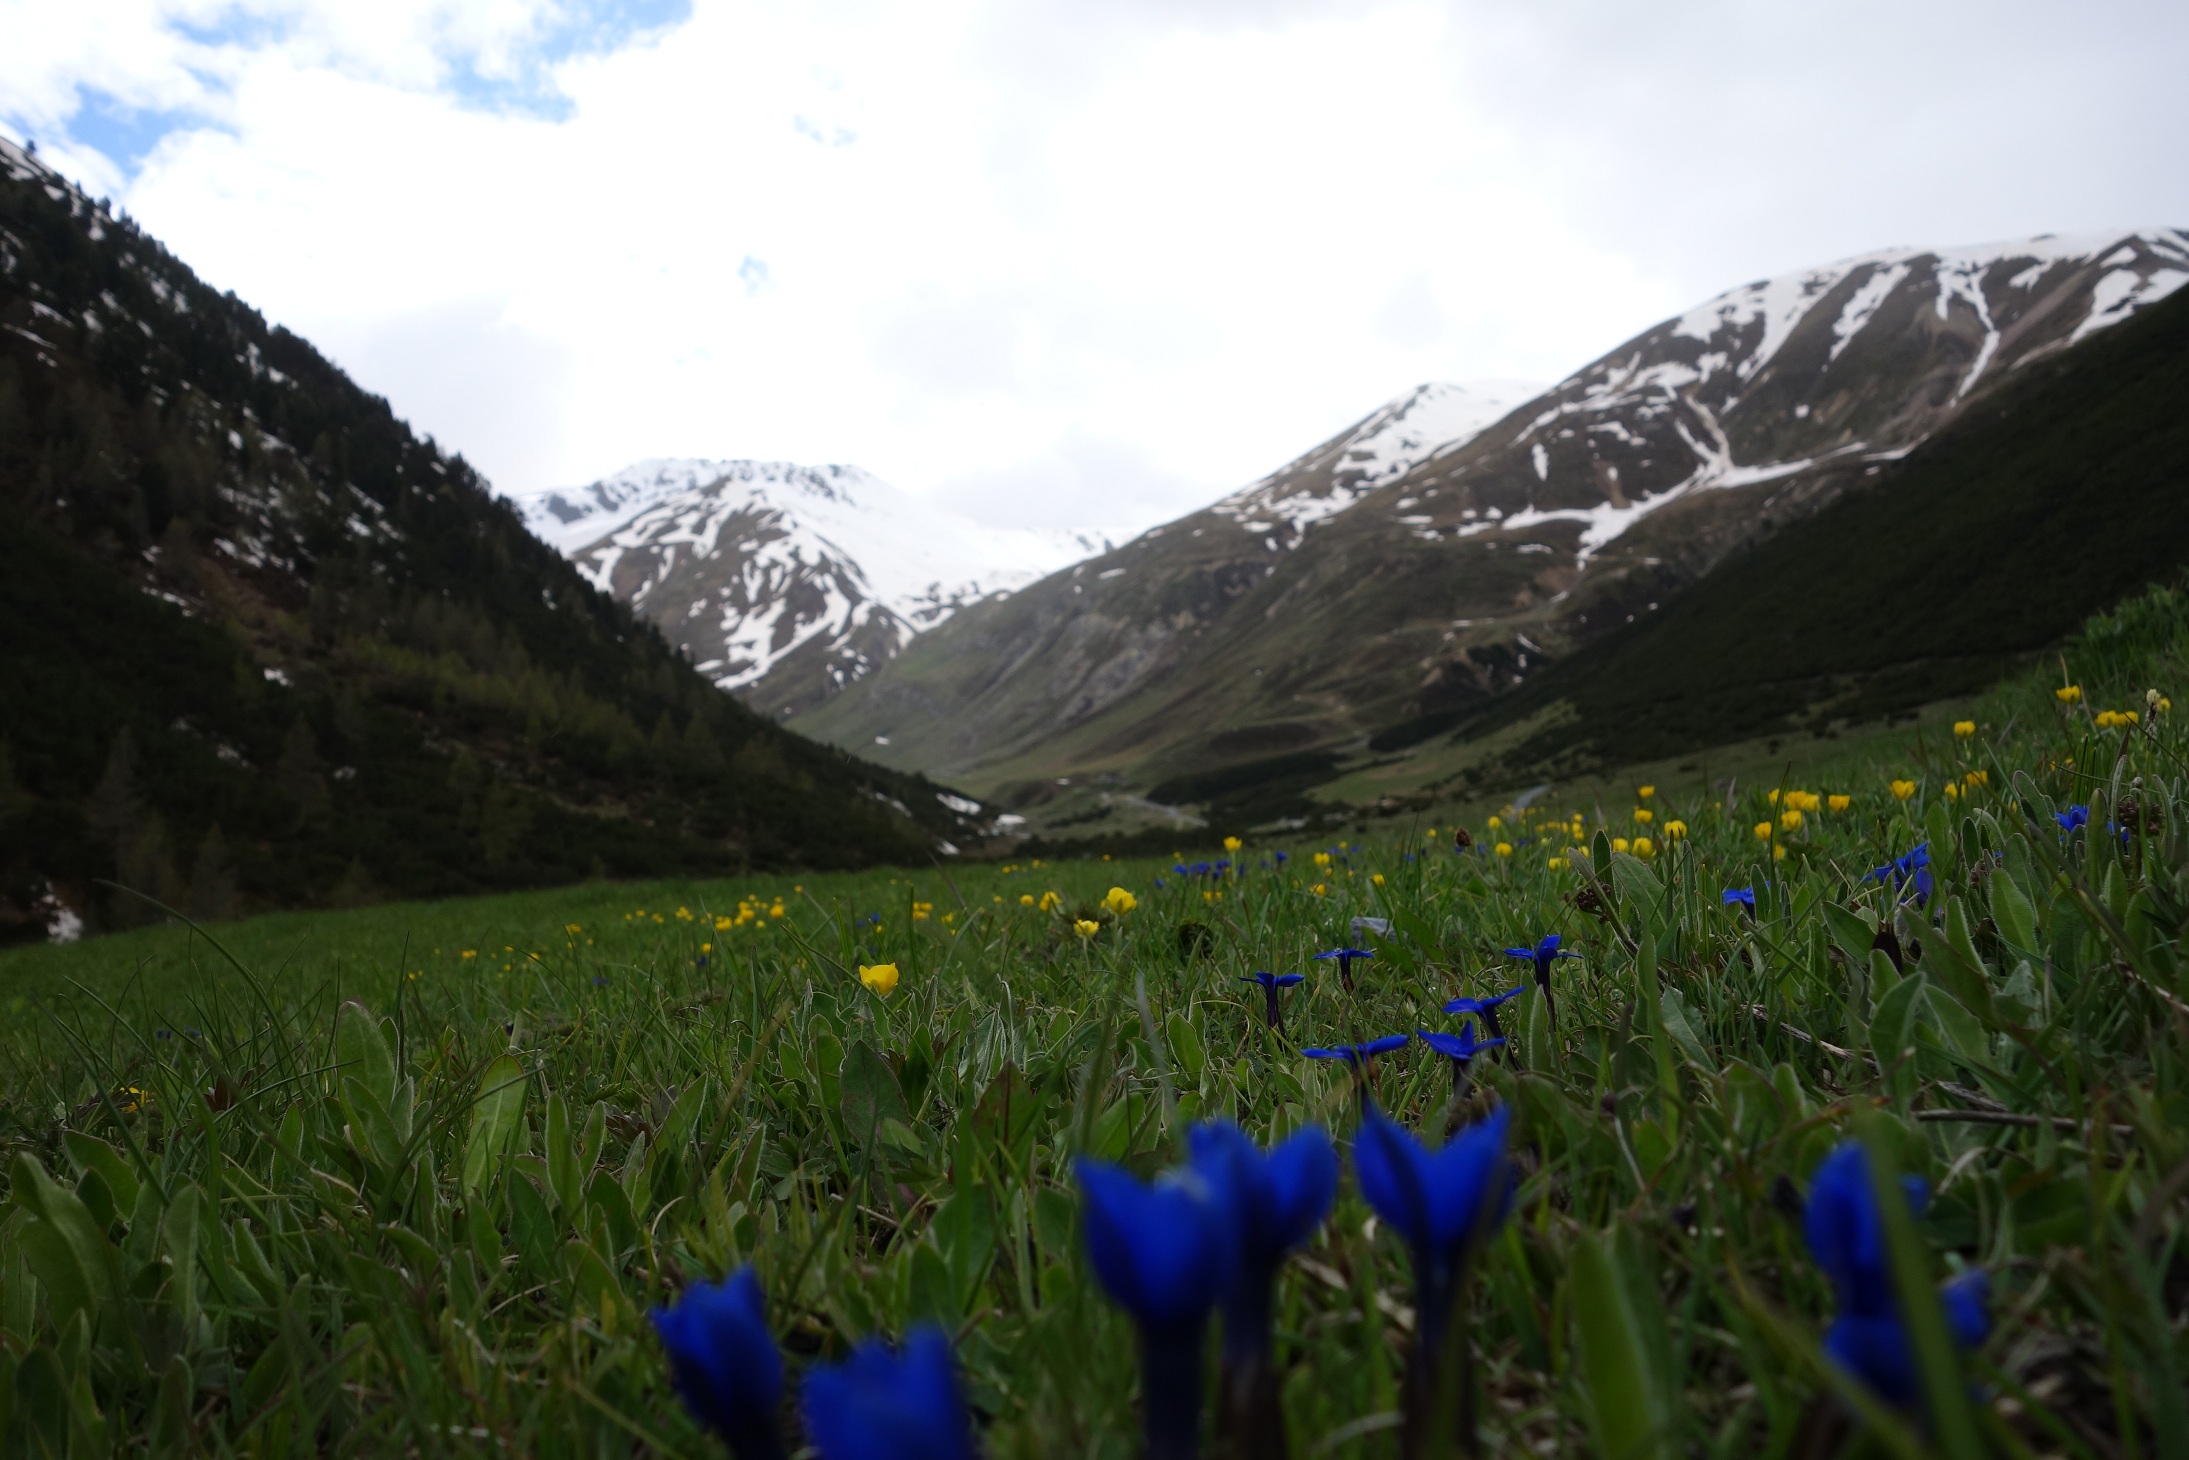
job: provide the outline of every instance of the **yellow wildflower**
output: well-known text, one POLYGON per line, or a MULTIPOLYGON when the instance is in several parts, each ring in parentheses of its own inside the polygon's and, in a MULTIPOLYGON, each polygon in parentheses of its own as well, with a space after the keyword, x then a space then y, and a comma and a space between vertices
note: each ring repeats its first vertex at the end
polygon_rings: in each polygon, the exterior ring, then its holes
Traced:
POLYGON ((1327 891, 1327 885, 1319 882, 1311 888, 1314 895, 1320 897, 1326 895, 1327 891))
POLYGON ((1655 789, 1654 785, 1646 785, 1637 788, 1637 796, 1641 799, 1646 801, 1654 796, 1655 789))
POLYGON ((1113 886, 1106 895, 1104 901, 1113 914, 1122 915, 1130 912, 1136 908, 1137 900, 1134 894, 1121 887, 1113 886))
POLYGON ((1914 781, 1906 779, 1896 779, 1890 782, 1889 788, 1893 797, 1904 802, 1914 796, 1917 788, 1914 781))
POLYGON ((1079 919, 1074 922, 1074 931, 1083 940, 1092 939, 1100 930, 1100 924, 1094 921, 1085 919, 1079 919))
POLYGON ((1633 819, 1638 823, 1647 825, 1654 821, 1654 813, 1648 807, 1639 807, 1633 813, 1633 819))
POLYGON ((1429 827, 1426 832, 1426 840, 1434 843, 1438 837, 1438 829, 1434 827, 1429 827))
POLYGON ((1687 824, 1682 820, 1675 818, 1667 822, 1662 830, 1668 842, 1683 839, 1687 835, 1688 829, 1687 824))
POLYGON ((583 931, 582 925, 575 923, 569 923, 564 926, 564 931, 568 934, 574 935, 583 931))
POLYGON ((1959 738, 1970 738, 1976 733, 1976 723, 1972 720, 1962 720, 1954 723, 1952 729, 1955 736, 1959 738))
POLYGON ((1626 838, 1615 837, 1611 841, 1611 850, 1615 852, 1625 852, 1629 850, 1630 844, 1626 838))
POLYGON ((1778 844, 1773 846, 1773 854, 1774 860, 1784 860, 1787 855, 1787 848, 1782 844, 1778 844))
POLYGON ((1022 894, 1019 899, 1020 904, 1023 906, 1031 907, 1036 905, 1036 900, 1033 894, 1022 894))
POLYGON ((1851 796, 1846 794, 1832 794, 1827 797, 1827 803, 1830 810, 1836 813, 1847 810, 1851 804, 1851 796))
POLYGON ((1982 786, 1988 786, 1988 771, 1980 769, 1967 772, 1963 778, 1966 785, 1971 787, 1982 786))
POLYGON ((1501 858, 1506 858, 1511 856, 1513 852, 1513 846, 1510 842, 1499 841, 1494 848, 1495 854, 1501 858))
POLYGON ((1328 867, 1331 863, 1331 856, 1325 852, 1317 852, 1313 854, 1314 865, 1320 868, 1328 867))
POLYGON ((2079 702, 2082 697, 2082 692, 2079 686, 2071 684, 2054 690, 2055 698, 2063 704, 2073 704, 2079 702))
POLYGON ((476 950, 470 949, 461 950, 460 958, 464 960, 468 960, 476 958, 477 954, 476 950))
POLYGON ((1782 828, 1789 832, 1799 830, 1805 823, 1805 813, 1798 809, 1788 809, 1781 814, 1779 821, 1782 828))
POLYGON ((1781 798, 1781 790, 1774 788, 1767 793, 1767 801, 1773 805, 1777 805, 1781 798))
POLYGON ((1632 847, 1632 851, 1635 856, 1646 859, 1654 855, 1656 849, 1651 839, 1645 836, 1635 838, 1632 847))
POLYGON ((1754 834, 1758 839, 1768 841, 1772 835, 1772 823, 1768 821, 1762 821, 1755 824, 1754 829, 1754 834))
POLYGON ((1501 818, 1495 814, 1487 818, 1487 826, 1493 830, 1500 828, 1503 824, 1501 818))
POLYGON ((1062 902, 1061 896, 1053 890, 1043 892, 1041 896, 1038 905, 1041 911, 1048 912, 1060 910, 1062 902))
POLYGON ((1547 868, 1554 871, 1563 870, 1568 866, 1568 859, 1562 856, 1552 856, 1547 859, 1547 868))
POLYGON ((1243 847, 1243 841, 1238 836, 1226 836, 1222 842, 1223 848, 1228 852, 1236 853, 1243 847))
POLYGON ((870 966, 860 965, 857 973, 862 984, 880 996, 887 996, 897 985, 901 976, 897 967, 893 962, 870 966))
POLYGON ((1372 874, 1372 881, 1374 885, 1381 886, 1385 884, 1385 879, 1384 875, 1380 873, 1372 874))
POLYGON ((1961 794, 1959 784, 1949 780, 1942 787, 1943 794, 1949 800, 1957 800, 1961 794))

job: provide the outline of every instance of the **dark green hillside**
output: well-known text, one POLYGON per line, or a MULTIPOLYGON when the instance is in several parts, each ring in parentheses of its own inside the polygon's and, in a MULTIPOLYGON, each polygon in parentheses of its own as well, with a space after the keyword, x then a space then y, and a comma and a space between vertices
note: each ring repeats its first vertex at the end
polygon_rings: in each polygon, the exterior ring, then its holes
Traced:
POLYGON ((0 143, 0 939, 41 936, 58 903, 98 928, 146 917, 141 904, 97 887, 115 879, 198 913, 509 888, 579 879, 927 859, 938 838, 965 832, 924 780, 879 769, 781 730, 711 688, 646 627, 529 535, 466 464, 413 432, 298 338, 205 286, 155 242, 0 143))
POLYGON ((1572 709, 1503 758, 1503 770, 1607 764, 1661 757, 1716 743, 1876 716, 1980 688, 2147 582, 2173 577, 2189 560, 2189 289, 2055 358, 2035 365, 1865 488, 1725 563, 1652 616, 1554 664, 1456 735, 1467 740, 1563 703, 1572 709))

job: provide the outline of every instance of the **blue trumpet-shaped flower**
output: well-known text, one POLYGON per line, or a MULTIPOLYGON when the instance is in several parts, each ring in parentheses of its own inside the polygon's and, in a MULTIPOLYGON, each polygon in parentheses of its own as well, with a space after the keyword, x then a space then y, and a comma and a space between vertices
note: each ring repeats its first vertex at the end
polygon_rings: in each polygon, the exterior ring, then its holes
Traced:
POLYGON ((1188 1135, 1193 1166, 1219 1198, 1235 1241, 1235 1265, 1224 1297, 1223 1428, 1235 1454, 1281 1456, 1289 1453, 1272 1350, 1272 1306, 1276 1273, 1290 1251, 1309 1239, 1327 1216, 1337 1183, 1337 1158, 1327 1132, 1318 1127, 1306 1128, 1265 1152, 1230 1122, 1209 1122, 1194 1126, 1188 1135))
POLYGON ((1491 1036, 1501 1041, 1504 1036, 1498 1013, 1499 1006, 1527 991, 1530 985, 1522 984, 1503 993, 1485 998, 1461 997, 1450 1000, 1443 1007, 1445 1014, 1466 1016, 1473 1015, 1481 1017, 1491 1036))
POLYGON ((1546 1008, 1555 1023, 1555 1002, 1551 992, 1550 976, 1553 963, 1559 958, 1579 958, 1580 954, 1569 951, 1561 951, 1562 935, 1550 934, 1541 939, 1533 948, 1521 947, 1504 949, 1506 956, 1530 960, 1533 965, 1535 982, 1545 996, 1546 1008))
POLYGON ((1269 1348, 1270 1292, 1276 1270, 1290 1251, 1310 1238, 1326 1217, 1334 1197, 1338 1171, 1336 1153, 1326 1130, 1310 1126, 1264 1152, 1232 1122, 1216 1121, 1198 1124, 1188 1133, 1192 1164, 1224 1208, 1234 1243, 1236 1262, 1224 1299, 1226 1352, 1264 1352, 1269 1348))
POLYGON ((1274 975, 1265 971, 1258 971, 1248 976, 1240 976, 1240 981, 1258 983, 1265 993, 1267 1022, 1270 1028, 1281 1028, 1281 1011, 1278 994, 1280 989, 1304 982, 1304 976, 1299 974, 1274 975))
POLYGON ((805 1380, 802 1396, 806 1435, 824 1460, 973 1460, 975 1452, 970 1416, 955 1370, 948 1338, 940 1327, 928 1323, 912 1329, 896 1354, 878 1339, 859 1344, 842 1364, 815 1369, 805 1380))
POLYGON ((1341 980, 1348 993, 1354 992, 1354 984, 1350 967, 1355 960, 1372 960, 1375 956, 1372 951, 1356 948, 1347 947, 1328 950, 1311 956, 1317 961, 1338 960, 1340 965, 1341 980))
POLYGON ((1867 873, 1863 880, 1889 881, 1896 893, 1905 898, 1911 889, 1918 906, 1926 906, 1934 888, 1928 841, 1919 844, 1908 853, 1867 873))
POLYGON ((1416 1433, 1431 1403, 1468 1256, 1493 1233, 1511 1203, 1512 1182, 1505 1152, 1511 1108, 1502 1105, 1486 1119, 1462 1131, 1434 1151, 1371 1107, 1356 1136, 1354 1163, 1361 1192, 1380 1219, 1401 1236, 1410 1248, 1416 1282, 1416 1338, 1410 1358, 1406 1405, 1409 1435, 1416 1433))
MULTIPOLYGON (((1805 1234, 1813 1255, 1832 1282, 1840 1307, 1823 1343, 1828 1356, 1891 1405, 1912 1407, 1921 1395, 1914 1355, 1894 1291, 1883 1221, 1871 1182, 1867 1152, 1856 1142, 1846 1142, 1832 1152, 1816 1172, 1804 1217, 1805 1234)), ((1947 1283, 1940 1291, 1949 1331, 1964 1349, 1980 1343, 1989 1331, 1987 1274, 1974 1269, 1947 1283)), ((1907 1176, 1901 1180, 1910 1208, 1919 1212, 1929 1199, 1926 1185, 1918 1178, 1907 1176)))
POLYGON ((1505 1045, 1507 1041, 1501 1036, 1479 1041, 1475 1037, 1473 1023, 1466 1022, 1457 1035, 1430 1031, 1417 1031, 1417 1037, 1433 1050, 1452 1060, 1455 1094, 1463 1088, 1472 1058, 1482 1051, 1505 1045))
POLYGON ((2087 826, 2089 821, 2089 806, 2082 804, 2072 804, 2063 812, 2055 813, 2054 818, 2064 834, 2087 826))
POLYGON ((719 1433, 738 1460, 766 1460, 783 1454, 775 1416, 783 1390, 783 1362, 765 1320, 764 1297, 754 1270, 747 1264, 719 1284, 697 1283, 687 1288, 673 1307, 655 1307, 649 1315, 668 1353, 674 1384, 693 1416, 719 1433))
POLYGON ((1400 1033, 1359 1043, 1334 1047, 1317 1047, 1305 1048, 1300 1052, 1307 1057, 1321 1059, 1344 1059, 1357 1068, 1364 1067, 1372 1056, 1401 1048, 1408 1042, 1410 1035, 1400 1033))
POLYGON ((1722 892, 1721 903, 1725 906, 1744 906, 1752 916, 1757 906, 1757 894, 1753 886, 1738 888, 1727 888, 1722 892))
POLYGON ((1178 1460, 1194 1455, 1198 1442, 1200 1347, 1208 1315, 1229 1286, 1237 1259, 1224 1198, 1201 1173, 1190 1168, 1144 1184, 1119 1167, 1082 1157, 1075 1167, 1082 1191, 1082 1216, 1089 1261, 1107 1293, 1134 1319, 1140 1334, 1147 1460, 1178 1460))

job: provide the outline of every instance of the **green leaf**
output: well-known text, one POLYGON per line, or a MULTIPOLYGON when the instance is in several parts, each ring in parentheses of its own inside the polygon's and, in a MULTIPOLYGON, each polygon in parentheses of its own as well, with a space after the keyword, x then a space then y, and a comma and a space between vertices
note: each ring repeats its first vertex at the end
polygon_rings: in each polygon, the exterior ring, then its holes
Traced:
POLYGON ((86 1133, 66 1130, 63 1135, 63 1145, 70 1162, 80 1173, 97 1172, 114 1199, 116 1210, 124 1212, 133 1211, 137 1203, 139 1182, 119 1153, 106 1143, 86 1133))
POLYGON ((1580 1364, 1598 1448, 1606 1460, 1646 1460, 1671 1454, 1669 1414, 1651 1374, 1641 1325, 1630 1301, 1629 1288, 1618 1269, 1610 1244, 1595 1233, 1582 1233, 1575 1242, 1572 1260, 1572 1288, 1580 1364))
POLYGON ((507 1151, 522 1121, 526 1076, 520 1061, 506 1053, 490 1062, 482 1074, 472 1109, 472 1122, 462 1173, 462 1184, 465 1192, 476 1192, 488 1181, 498 1158, 507 1151))
POLYGON ((1653 870, 1639 859, 1626 852, 1612 852, 1609 863, 1611 879, 1618 896, 1636 914, 1645 914, 1654 908, 1663 896, 1663 885, 1653 870))
POLYGON ((1199 1084, 1206 1063, 1206 1051, 1198 1032, 1191 1021, 1182 1010, 1170 1014, 1166 1031, 1173 1057, 1182 1076, 1188 1084, 1199 1084))
POLYGON ((1661 990, 1659 1002, 1662 1018, 1666 1031, 1688 1059, 1700 1070, 1714 1075, 1720 1067, 1710 1055, 1690 1020, 1684 998, 1679 990, 1667 987, 1661 990))
POLYGON ((543 1140, 543 1152, 546 1161, 549 1192, 566 1219, 574 1221, 581 1207, 583 1174, 574 1141, 568 1106, 561 1094, 557 1092, 549 1096, 543 1140))
POLYGON ((355 1080, 374 1095, 385 1107, 395 1099, 396 1074, 394 1055, 380 1024, 362 1003, 346 1000, 337 1014, 335 1051, 342 1078, 355 1080))
POLYGON ((18 1236, 34 1272, 48 1290, 56 1328, 64 1325, 68 1314, 81 1311, 96 1323, 102 1305, 120 1300, 120 1286, 112 1249, 85 1205, 73 1191, 54 1182, 35 1158, 19 1151, 9 1171, 15 1200, 39 1220, 25 1224, 18 1236))
POLYGON ((848 1138, 863 1145, 878 1139, 884 1122, 889 1119, 909 1120, 909 1114, 894 1070, 874 1046, 863 1038, 855 1041, 844 1057, 841 1075, 841 1109, 848 1138))
POLYGON ((2024 953, 2042 952, 2042 946, 2038 941, 2035 911, 2011 876, 2002 870, 1994 872, 1990 879, 1990 904, 1994 922, 2009 945, 2024 953))
POLYGON ((1920 998, 1928 982, 1921 972, 1915 972, 1897 982, 1877 1001, 1869 1029, 1871 1051, 1881 1071, 1889 1070, 1910 1045, 1920 998))
POLYGON ((1855 911, 1827 902, 1821 908, 1832 942, 1856 969, 1860 969, 1866 962, 1876 935, 1875 929, 1855 911))

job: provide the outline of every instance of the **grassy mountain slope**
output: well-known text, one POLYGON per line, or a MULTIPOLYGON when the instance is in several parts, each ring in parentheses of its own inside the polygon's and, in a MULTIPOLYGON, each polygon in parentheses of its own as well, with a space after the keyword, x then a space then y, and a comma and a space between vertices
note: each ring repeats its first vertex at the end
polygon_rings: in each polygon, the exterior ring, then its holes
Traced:
MULTIPOLYGON (((2189 564, 2189 293, 2183 293, 2062 355, 2036 363, 1917 451, 1834 504, 1734 557, 1655 613, 1556 663, 1456 732, 1456 741, 1479 740, 1539 718, 1542 724, 1476 775, 1532 774, 1667 755, 1742 738, 1885 714, 1985 686, 2019 661, 2058 642, 2087 616, 2189 564)), ((1382 740, 1386 750, 1410 737, 1402 726, 1382 740)))
POLYGON ((11 147, 0 159, 0 939, 39 936, 65 910, 97 929, 146 917, 142 903, 98 887, 114 879, 197 913, 539 885, 597 875, 652 875, 926 859, 939 837, 967 834, 928 782, 868 765, 779 729, 712 688, 659 638, 532 536, 464 463, 413 432, 302 341, 199 281, 155 242, 11 147))

